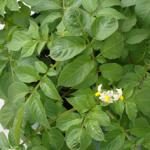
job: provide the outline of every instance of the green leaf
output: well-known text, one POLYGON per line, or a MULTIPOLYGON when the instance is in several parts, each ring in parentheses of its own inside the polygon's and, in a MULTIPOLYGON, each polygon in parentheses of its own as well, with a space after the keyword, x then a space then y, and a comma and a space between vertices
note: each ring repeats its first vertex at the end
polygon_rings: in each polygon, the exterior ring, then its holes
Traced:
POLYGON ((127 34, 127 41, 125 41, 129 44, 135 44, 139 43, 148 38, 150 34, 149 30, 143 29, 135 29, 133 30, 127 34))
POLYGON ((23 119, 24 115, 24 109, 25 111, 24 106, 23 104, 19 109, 16 117, 13 124, 13 134, 15 141, 16 145, 19 145, 20 143, 21 134, 22 126, 23 119))
POLYGON ((8 96, 11 100, 15 101, 21 99, 25 97, 25 95, 29 93, 29 87, 25 84, 21 82, 14 82, 9 86, 8 91, 8 96))
POLYGON ((85 9, 89 12, 91 12, 95 11, 98 5, 98 0, 92 0, 94 1, 88 0, 82 0, 82 5, 84 8, 85 9))
POLYGON ((136 0, 121 0, 121 6, 124 7, 128 7, 132 6, 136 4, 136 0))
POLYGON ((47 69, 47 68, 46 64, 41 61, 36 61, 35 63, 35 67, 38 72, 41 73, 46 73, 47 69))
POLYGON ((126 17, 121 13, 115 9, 113 8, 102 8, 104 9, 100 9, 96 14, 97 17, 104 16, 105 17, 109 17, 117 19, 125 19, 126 17))
POLYGON ((98 17, 100 18, 96 18, 92 26, 92 33, 94 37, 96 40, 100 40, 100 41, 104 40, 114 33, 118 28, 118 22, 115 18, 105 17, 98 17))
POLYGON ((150 23, 150 1, 148 0, 141 0, 143 1, 139 0, 136 0, 136 2, 135 11, 137 15, 143 22, 144 23, 149 25, 150 23))
POLYGON ((86 150, 89 145, 90 145, 91 141, 91 139, 88 133, 87 134, 84 128, 75 127, 73 128, 72 128, 67 132, 66 139, 67 146, 72 150, 86 150))
POLYGON ((62 14, 59 12, 52 12, 46 16, 42 22, 41 26, 45 26, 43 25, 48 24, 52 23, 57 19, 62 17, 62 14))
POLYGON ((133 27, 134 26, 136 25, 137 20, 135 15, 134 14, 130 15, 132 14, 128 14, 128 17, 124 20, 123 21, 121 25, 121 30, 122 32, 126 32, 130 31, 133 27))
POLYGON ((44 133, 42 138, 43 144, 43 145, 49 149, 57 150, 61 150, 62 147, 64 143, 64 139, 63 135, 59 130, 55 128, 51 128, 49 131, 44 133))
POLYGON ((73 107, 74 108, 81 113, 84 113, 88 111, 95 106, 95 101, 93 96, 89 94, 83 95, 84 94, 73 97, 67 99, 67 100, 73 107))
POLYGON ((64 61, 70 59, 79 54, 85 49, 85 41, 80 37, 75 37, 70 36, 66 37, 58 37, 52 40, 52 44, 51 42, 48 46, 50 50, 50 58, 51 56, 54 60, 59 61, 64 61))
POLYGON ((23 57, 27 57, 31 56, 34 52, 37 46, 38 42, 36 40, 32 40, 28 42, 27 42, 22 49, 21 56, 23 57))
POLYGON ((150 133, 150 126, 146 119, 141 117, 139 119, 138 117, 135 121, 134 126, 130 129, 130 133, 135 136, 140 137, 144 137, 148 134, 150 133))
POLYGON ((15 0, 11 0, 7 1, 7 6, 10 10, 14 11, 18 11, 19 10, 19 6, 17 1, 15 0))
POLYGON ((123 35, 118 32, 115 33, 107 39, 105 40, 101 50, 102 54, 105 58, 111 59, 115 59, 120 57, 122 55, 124 48, 124 42, 123 35))
POLYGON ((128 118, 132 121, 134 121, 137 115, 137 108, 135 103, 133 102, 126 102, 126 112, 128 116, 128 118))
POLYGON ((120 6, 121 2, 120 4, 120 0, 100 0, 101 6, 104 7, 118 6, 120 6))
POLYGON ((101 128, 100 127, 99 123, 97 122, 99 121, 89 120, 90 121, 86 122, 86 126, 85 124, 87 132, 89 133, 91 137, 97 141, 103 141, 104 139, 104 134, 101 128))
POLYGON ((118 133, 118 131, 111 131, 113 132, 109 132, 106 136, 106 142, 103 142, 101 145, 101 149, 104 150, 120 150, 124 144, 125 139, 125 135, 122 133, 118 133))
POLYGON ((41 82, 40 86, 42 90, 46 96, 55 100, 61 100, 61 98, 54 84, 49 78, 45 77, 44 77, 41 82))
POLYGON ((138 109, 144 114, 149 117, 150 117, 149 114, 150 114, 150 110, 148 106, 150 105, 150 100, 149 102, 150 97, 149 88, 148 87, 144 87, 146 88, 141 88, 143 89, 139 90, 134 99, 134 101, 137 105, 138 109))
POLYGON ((30 40, 26 32, 22 31, 17 31, 13 34, 12 39, 7 45, 8 49, 12 51, 18 51, 26 44, 30 41, 30 40))
POLYGON ((111 122, 110 123, 110 119, 108 115, 103 111, 101 109, 99 105, 98 105, 92 109, 88 114, 86 118, 85 122, 91 120, 95 121, 95 120, 99 122, 99 125, 104 126, 109 126, 111 122))
POLYGON ((43 105, 40 99, 40 95, 39 97, 38 93, 34 93, 30 99, 28 99, 28 101, 26 103, 26 110, 29 110, 30 112, 29 116, 30 115, 32 115, 35 120, 40 123, 40 124, 46 128, 49 128, 49 123, 47 119, 45 110, 43 105))
POLYGON ((39 28, 36 22, 32 20, 30 20, 30 24, 29 28, 28 33, 33 39, 39 39, 40 37, 39 32, 39 28))
POLYGON ((113 109, 118 115, 122 116, 124 110, 124 106, 125 107, 123 102, 121 101, 117 102, 113 104, 113 109))
POLYGON ((2 132, 0 132, 0 148, 6 147, 4 148, 8 147, 7 148, 9 147, 9 143, 4 133, 2 132))
POLYGON ((58 80, 58 84, 66 87, 70 87, 75 86, 79 84, 87 77, 90 72, 94 67, 94 62, 88 57, 83 55, 83 56, 78 57, 70 63, 65 66, 61 72, 59 77, 58 80))
POLYGON ((111 82, 119 81, 121 78, 123 74, 123 70, 122 66, 118 65, 120 64, 112 63, 109 63, 101 65, 100 69, 103 76, 105 78, 111 82))
POLYGON ((70 127, 77 125, 79 125, 82 121, 81 116, 80 118, 79 114, 71 112, 64 112, 63 114, 62 112, 62 116, 61 114, 56 121, 56 127, 63 131, 67 131, 70 127))
POLYGON ((44 146, 38 145, 40 146, 36 146, 32 147, 32 149, 30 150, 47 150, 44 146))
POLYGON ((15 72, 19 80, 26 83, 29 83, 38 81, 40 78, 40 77, 37 72, 33 67, 26 65, 27 66, 23 65, 25 66, 19 66, 15 68, 15 72))

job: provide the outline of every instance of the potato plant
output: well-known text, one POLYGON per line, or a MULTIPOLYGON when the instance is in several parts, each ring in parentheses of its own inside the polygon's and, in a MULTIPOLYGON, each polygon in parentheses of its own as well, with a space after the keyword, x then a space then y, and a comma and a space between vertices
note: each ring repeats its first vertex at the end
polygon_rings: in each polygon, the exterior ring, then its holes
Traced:
POLYGON ((4 128, 10 130, 7 137, 2 131, 0 134, 0 150, 150 150, 150 49, 150 0, 18 0, 0 0, 0 96, 4 101, 4 105, 0 111, 0 122, 4 128))

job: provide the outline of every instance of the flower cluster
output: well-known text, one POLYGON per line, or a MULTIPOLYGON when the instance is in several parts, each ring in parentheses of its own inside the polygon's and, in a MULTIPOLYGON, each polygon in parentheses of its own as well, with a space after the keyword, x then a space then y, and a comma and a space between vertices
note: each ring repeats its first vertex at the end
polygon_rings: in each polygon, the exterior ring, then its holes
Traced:
POLYGON ((106 90, 102 89, 102 85, 101 83, 98 87, 97 92, 95 94, 96 97, 100 97, 99 98, 103 103, 108 104, 112 103, 119 100, 123 101, 124 99, 122 89, 117 89, 117 88, 113 90, 106 90))

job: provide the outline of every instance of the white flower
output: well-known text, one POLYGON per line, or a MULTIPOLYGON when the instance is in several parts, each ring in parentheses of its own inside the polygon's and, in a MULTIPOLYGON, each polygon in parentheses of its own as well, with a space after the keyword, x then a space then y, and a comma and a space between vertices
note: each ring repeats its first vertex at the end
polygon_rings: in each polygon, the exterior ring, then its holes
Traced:
POLYGON ((5 26, 5 24, 0 24, 0 30, 3 30, 5 26))
POLYGON ((98 92, 101 92, 102 90, 102 85, 101 83, 98 87, 98 92))
POLYGON ((107 90, 102 89, 102 85, 101 83, 98 87, 97 92, 96 91, 95 96, 99 97, 100 100, 104 103, 105 103, 109 104, 119 100, 123 100, 124 99, 123 94, 123 93, 122 89, 107 90))
POLYGON ((107 90, 109 91, 103 91, 100 96, 99 98, 102 102, 106 103, 110 104, 108 103, 113 103, 113 91, 111 90, 107 90))

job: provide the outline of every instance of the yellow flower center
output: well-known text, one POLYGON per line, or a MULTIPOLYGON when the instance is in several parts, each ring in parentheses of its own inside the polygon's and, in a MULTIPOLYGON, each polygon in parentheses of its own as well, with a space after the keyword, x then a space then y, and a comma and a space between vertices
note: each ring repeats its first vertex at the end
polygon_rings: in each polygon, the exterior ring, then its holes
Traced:
POLYGON ((99 97, 101 93, 100 92, 96 92, 95 95, 97 97, 99 97))
POLYGON ((124 97, 122 96, 120 96, 120 100, 123 101, 124 99, 124 97))
POLYGON ((108 103, 110 102, 110 96, 106 95, 105 98, 105 102, 108 103))

